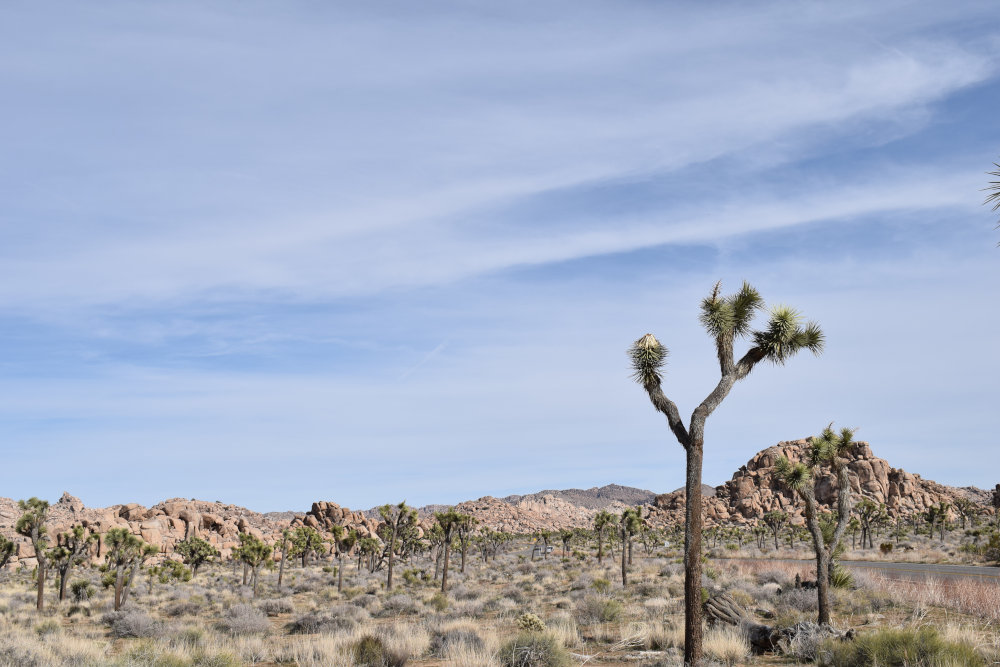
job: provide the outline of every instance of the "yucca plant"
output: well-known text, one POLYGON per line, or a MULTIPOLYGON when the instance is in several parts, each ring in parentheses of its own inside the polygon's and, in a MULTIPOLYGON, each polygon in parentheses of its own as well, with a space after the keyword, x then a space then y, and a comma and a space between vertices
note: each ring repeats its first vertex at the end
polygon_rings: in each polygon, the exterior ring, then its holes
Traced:
POLYGON ((830 611, 829 594, 831 563, 839 552, 843 536, 850 522, 852 508, 851 493, 846 457, 853 446, 854 429, 844 428, 837 434, 830 424, 819 436, 812 438, 804 460, 793 464, 785 457, 779 458, 775 465, 775 471, 780 481, 804 501, 806 524, 813 541, 817 567, 818 623, 830 624, 830 611), (836 514, 824 530, 823 520, 819 513, 815 490, 815 480, 823 468, 828 466, 837 478, 837 491, 836 514))
POLYGON ((804 322, 796 310, 785 305, 772 308, 765 326, 754 330, 754 320, 765 307, 763 299, 754 287, 744 282, 740 290, 728 297, 721 294, 721 283, 717 283, 709 296, 702 301, 700 321, 715 342, 721 377, 716 387, 695 409, 688 424, 683 422, 677 407, 662 391, 662 376, 669 352, 651 332, 638 339, 628 350, 634 378, 646 391, 655 409, 666 416, 669 426, 686 453, 685 590, 685 664, 697 665, 702 657, 701 585, 702 494, 701 487, 705 421, 726 397, 736 382, 747 377, 761 361, 782 365, 803 349, 818 354, 823 350, 824 335, 815 322, 804 322), (752 343, 742 357, 736 358, 734 348, 737 339, 747 339, 752 343))

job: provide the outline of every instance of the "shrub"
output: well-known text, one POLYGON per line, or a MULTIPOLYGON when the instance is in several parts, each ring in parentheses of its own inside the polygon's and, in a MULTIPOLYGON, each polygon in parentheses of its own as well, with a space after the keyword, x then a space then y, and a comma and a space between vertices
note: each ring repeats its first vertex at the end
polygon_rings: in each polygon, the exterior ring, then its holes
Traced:
POLYGON ((593 581, 591 585, 592 588, 599 593, 605 594, 609 592, 611 588, 611 583, 609 580, 602 578, 598 578, 593 581))
POLYGON ((371 635, 367 635, 354 644, 353 653, 355 663, 360 666, 367 667, 402 667, 407 662, 408 656, 390 648, 378 637, 371 635))
POLYGON ((516 618, 516 624, 519 629, 526 632, 542 632, 546 630, 546 627, 543 621, 536 615, 532 613, 525 613, 516 618))
POLYGON ((613 599, 596 596, 588 596, 578 603, 576 613, 577 621, 582 624, 617 622, 622 616, 624 611, 623 604, 613 599))
POLYGON ((880 543, 879 547, 880 551, 883 555, 887 555, 891 553, 893 549, 894 544, 890 542, 880 543))
POLYGON ((449 601, 447 595, 439 591, 428 600, 429 606, 439 613, 445 611, 449 606, 449 601))
POLYGON ((383 606, 382 615, 392 615, 415 614, 419 612, 419 606, 410 596, 403 594, 398 594, 390 597, 385 600, 383 606))
POLYGON ((850 572, 844 567, 838 563, 835 563, 830 570, 830 583, 833 588, 838 588, 842 589, 852 587, 854 583, 854 579, 850 572))
POLYGON ((284 627, 291 634, 306 634, 329 633, 352 629, 359 623, 352 615, 344 614, 324 614, 314 611, 300 615, 284 627))
POLYGON ((190 615, 198 615, 201 611, 201 605, 194 602, 186 601, 181 601, 169 605, 164 609, 164 613, 170 617, 174 617, 190 615))
POLYGON ((102 621, 109 626, 111 635, 116 638, 139 638, 158 637, 162 632, 162 625, 149 616, 146 612, 135 608, 128 608, 115 612, 110 612, 102 617, 102 621))
POLYGON ((60 632, 61 628, 60 623, 51 619, 42 622, 34 628, 35 632, 39 637, 43 638, 60 632))
POLYGON ((261 601, 257 606, 264 614, 270 617, 276 616, 280 614, 291 613, 295 612, 294 605, 290 599, 286 598, 279 598, 261 601))
POLYGON ((554 636, 547 634, 531 632, 532 633, 522 633, 502 646, 498 656, 501 664, 505 667, 569 667, 573 662, 568 652, 554 636))
POLYGON ((886 667, 907 665, 932 667, 942 664, 951 664, 972 667, 986 664, 973 646, 963 643, 949 642, 941 638, 936 629, 928 626, 918 629, 883 629, 873 633, 862 635, 852 642, 829 640, 824 642, 819 652, 820 664, 829 667, 864 667, 875 665, 886 667))
POLYGON ((236 604, 226 610, 219 625, 222 630, 233 636, 256 634, 265 632, 271 627, 263 612, 255 607, 247 604, 236 604))
POLYGON ((96 592, 96 590, 92 584, 86 580, 77 580, 70 583, 70 588, 74 601, 78 602, 78 603, 90 600, 96 592))
POLYGON ((473 627, 458 626, 435 630, 432 634, 430 645, 431 654, 438 657, 446 657, 449 652, 461 647, 477 652, 483 650, 485 644, 483 640, 473 627))

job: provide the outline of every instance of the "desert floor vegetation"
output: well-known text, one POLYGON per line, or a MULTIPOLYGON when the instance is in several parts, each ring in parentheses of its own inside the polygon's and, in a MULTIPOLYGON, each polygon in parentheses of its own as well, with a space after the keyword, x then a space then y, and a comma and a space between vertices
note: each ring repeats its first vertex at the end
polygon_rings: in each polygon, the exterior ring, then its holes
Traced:
MULTIPOLYGON (((83 566, 75 572, 66 601, 58 602, 56 587, 48 586, 44 611, 36 611, 36 584, 31 571, 0 572, 0 667, 50 666, 177 667, 256 665, 336 666, 373 665, 480 666, 681 665, 684 635, 683 568, 677 552, 635 555, 626 587, 621 586, 620 561, 607 557, 600 566, 591 554, 530 559, 530 542, 521 540, 488 564, 471 558, 463 575, 452 561, 449 592, 442 593, 431 562, 423 556, 399 563, 394 589, 385 591, 385 572, 347 565, 340 593, 335 559, 317 559, 305 566, 289 561, 279 591, 276 569, 261 569, 256 599, 238 569, 224 563, 206 565, 189 581, 144 578, 120 610, 114 611, 113 590, 102 586, 100 570, 83 566)), ((707 560, 703 568, 703 597, 728 593, 756 622, 804 628, 775 653, 754 656, 744 629, 729 624, 705 628, 704 648, 709 665, 974 665, 1000 662, 1000 585, 974 582, 901 582, 859 573, 849 587, 831 589, 833 624, 841 630, 854 629, 853 641, 832 640, 809 629, 817 614, 816 590, 795 587, 796 577, 807 581, 814 570, 810 562, 707 560)))

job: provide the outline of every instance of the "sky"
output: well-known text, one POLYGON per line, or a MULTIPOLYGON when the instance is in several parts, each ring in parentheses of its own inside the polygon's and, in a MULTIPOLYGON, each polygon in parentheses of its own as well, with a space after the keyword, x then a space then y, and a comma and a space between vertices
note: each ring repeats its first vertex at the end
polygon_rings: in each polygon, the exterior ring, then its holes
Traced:
POLYGON ((631 375, 625 349, 649 331, 671 350, 663 388, 687 416, 719 381, 713 344, 698 322, 698 304, 719 280, 727 294, 749 280, 770 305, 791 304, 827 334, 823 355, 800 354, 782 367, 761 366, 737 386, 707 423, 704 480, 719 485, 763 447, 817 433, 829 423, 852 427, 893 465, 949 485, 994 486, 1000 414, 995 405, 1000 233, 983 191, 1000 156, 1000 18, 994 2, 667 3, 627 2, 250 2, 4 3, 0 21, 0 496, 57 498, 66 490, 93 506, 191 496, 266 510, 304 510, 317 499, 360 509, 404 499, 415 505, 614 483, 668 492, 684 484, 684 453, 631 375))

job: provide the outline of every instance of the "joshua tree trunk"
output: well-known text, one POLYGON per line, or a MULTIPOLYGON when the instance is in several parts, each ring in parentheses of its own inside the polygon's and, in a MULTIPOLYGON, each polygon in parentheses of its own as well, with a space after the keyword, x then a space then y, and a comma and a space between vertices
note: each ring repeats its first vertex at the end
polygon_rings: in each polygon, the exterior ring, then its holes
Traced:
POLYGON ((390 542, 388 546, 388 569, 386 590, 391 592, 393 581, 394 556, 397 528, 397 521, 392 523, 390 542))
POLYGON ((442 593, 447 593, 447 581, 449 566, 450 542, 446 541, 443 545, 444 553, 444 561, 442 573, 442 582, 441 589, 442 593))
POLYGON ((342 592, 343 574, 343 561, 342 554, 338 551, 337 557, 338 565, 338 588, 337 586, 338 593, 342 592))
POLYGON ((602 563, 603 555, 603 536, 602 531, 598 531, 597 535, 598 543, 598 561, 600 565, 602 563))
POLYGON ((288 539, 287 531, 284 532, 281 547, 281 561, 279 564, 279 570, 277 583, 277 587, 279 591, 281 590, 283 577, 283 571, 287 557, 288 539))
POLYGON ((693 441, 687 447, 686 478, 685 539, 684 561, 685 571, 685 664, 695 666, 701 662, 703 639, 701 605, 702 497, 702 478, 703 440, 693 441))
POLYGON ((46 560, 43 555, 41 555, 39 551, 36 551, 37 559, 37 590, 36 607, 38 611, 42 611, 44 606, 44 590, 46 574, 46 560))
MULTIPOLYGON (((623 547, 621 555, 621 572, 623 588, 627 587, 627 579, 626 556, 626 551, 623 547)), ((626 538, 623 533, 622 537, 623 543, 626 538)))

